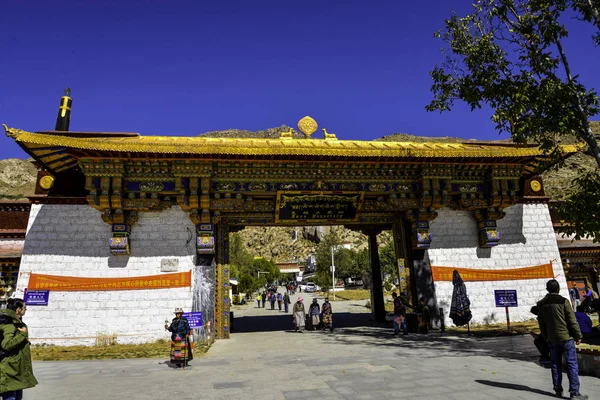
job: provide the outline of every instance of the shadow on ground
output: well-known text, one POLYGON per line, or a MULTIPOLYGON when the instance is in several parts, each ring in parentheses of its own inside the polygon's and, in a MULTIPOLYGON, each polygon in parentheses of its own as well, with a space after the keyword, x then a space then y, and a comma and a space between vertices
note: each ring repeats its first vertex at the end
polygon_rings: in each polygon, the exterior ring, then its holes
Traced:
MULTIPOLYGON (((277 331, 294 331, 292 313, 285 313, 277 310, 273 310, 273 315, 263 316, 250 316, 236 317, 234 316, 232 333, 266 332, 277 331)), ((371 319, 371 313, 336 313, 334 316, 334 326, 337 328, 348 328, 361 327, 378 326, 371 319)), ((306 328, 308 330, 312 329, 311 323, 307 323, 306 328)))
MULTIPOLYGON (((552 392, 545 391, 527 386, 523 385, 516 384, 504 382, 500 382, 484 380, 475 380, 475 382, 485 385, 500 388, 508 389, 518 391, 524 391, 534 393, 551 397, 556 398, 555 394, 552 392)), ((507 396, 510 396, 509 392, 507 392, 507 396)))

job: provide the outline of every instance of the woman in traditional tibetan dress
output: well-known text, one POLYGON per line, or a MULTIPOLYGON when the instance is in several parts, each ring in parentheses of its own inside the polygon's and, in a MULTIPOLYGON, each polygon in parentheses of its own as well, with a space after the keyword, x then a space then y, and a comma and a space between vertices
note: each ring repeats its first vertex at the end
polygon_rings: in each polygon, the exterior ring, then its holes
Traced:
POLYGON ((183 310, 180 308, 176 308, 174 312, 175 313, 175 317, 169 326, 165 324, 165 329, 171 332, 171 345, 170 360, 176 367, 180 367, 192 360, 192 354, 190 350, 188 341, 190 332, 190 328, 188 320, 183 315, 183 310))
POLYGON ((320 323, 320 307, 316 298, 313 298, 313 301, 309 308, 309 314, 311 317, 311 323, 314 331, 315 330, 316 330, 320 323))
POLYGON ((299 331, 302 332, 305 328, 305 323, 306 313, 302 297, 299 297, 293 308, 293 315, 294 321, 295 331, 299 331))
POLYGON ((328 299, 329 298, 326 298, 321 310, 322 314, 323 329, 328 329, 333 332, 332 319, 332 308, 331 304, 328 299))

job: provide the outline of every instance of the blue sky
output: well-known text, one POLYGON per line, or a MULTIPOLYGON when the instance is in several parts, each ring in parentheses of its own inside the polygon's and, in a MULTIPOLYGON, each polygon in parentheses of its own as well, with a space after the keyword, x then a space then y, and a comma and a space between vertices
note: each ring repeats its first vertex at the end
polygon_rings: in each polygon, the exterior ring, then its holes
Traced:
MULTIPOLYGON (((453 7, 461 14, 470 10, 470 1, 431 0, 427 2, 333 0, 275 1, 268 0, 174 1, 138 0, 102 1, 68 0, 57 2, 31 0, 0 2, 0 123, 30 131, 53 130, 60 96, 66 86, 72 87, 73 107, 71 130, 96 131, 132 131, 147 135, 196 135, 203 132, 232 128, 256 130, 287 124, 294 127, 300 118, 308 114, 341 139, 369 140, 393 133, 487 139, 499 139, 490 120, 490 110, 473 112, 460 105, 449 114, 427 113, 424 108, 431 99, 429 70, 442 59, 439 50, 443 42, 433 39, 433 32, 442 27, 453 7)), ((598 88, 598 70, 600 50, 592 48, 589 29, 577 24, 566 44, 573 68, 587 85, 598 88)), ((0 138, 0 158, 27 156, 14 142, 2 134, 0 138)))

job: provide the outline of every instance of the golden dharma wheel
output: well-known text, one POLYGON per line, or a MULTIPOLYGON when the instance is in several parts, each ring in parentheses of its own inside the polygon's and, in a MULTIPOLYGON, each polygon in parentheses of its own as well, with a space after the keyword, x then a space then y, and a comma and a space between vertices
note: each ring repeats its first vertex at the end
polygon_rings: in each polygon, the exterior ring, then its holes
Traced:
POLYGON ((530 186, 531 190, 535 192, 539 192, 540 191, 542 187, 540 182, 536 180, 534 180, 530 182, 530 186))
POLYGON ((318 126, 317 122, 312 118, 308 116, 303 117, 298 123, 298 127, 300 131, 304 133, 304 135, 308 138, 310 138, 313 133, 317 130, 318 126))
POLYGON ((55 178, 49 175, 42 177, 39 182, 40 187, 45 190, 48 190, 52 188, 54 184, 55 180, 55 178))

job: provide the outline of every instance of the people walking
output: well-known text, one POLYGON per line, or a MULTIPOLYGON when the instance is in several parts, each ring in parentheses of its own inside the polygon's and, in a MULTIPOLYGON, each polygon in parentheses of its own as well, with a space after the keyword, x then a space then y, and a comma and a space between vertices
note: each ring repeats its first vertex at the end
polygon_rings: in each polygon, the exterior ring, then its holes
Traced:
POLYGON ((270 292, 270 300, 269 298, 271 305, 271 310, 274 310, 275 308, 275 306, 276 296, 274 292, 270 292))
POLYGON ((165 329, 171 332, 171 344, 170 361, 176 367, 184 366, 193 358, 189 341, 190 328, 188 320, 183 315, 183 310, 180 308, 176 308, 174 312, 175 316, 170 325, 165 324, 165 329))
POLYGON ((277 293, 277 298, 278 308, 280 312, 282 309, 282 305, 283 297, 281 293, 277 293))
POLYGON ((263 291, 261 296, 262 300, 262 307, 264 308, 265 306, 267 295, 265 291, 263 291))
POLYGON ((37 385, 38 382, 33 374, 30 348, 30 344, 28 338, 28 330, 26 324, 22 322, 22 318, 25 314, 27 308, 22 299, 13 298, 9 298, 7 304, 7 308, 0 310, 0 327, 2 335, 2 339, 0 344, 3 355, 0 364, 0 397, 4 400, 18 400, 22 399, 24 389, 31 388, 37 385))
POLYGON ((293 319, 294 323, 295 331, 303 332, 305 328, 306 311, 304 306, 302 297, 298 297, 298 298, 293 308, 293 319))
POLYGON ((316 330, 320 323, 320 306, 319 306, 317 298, 313 298, 312 304, 310 305, 309 310, 309 314, 311 318, 311 323, 314 331, 315 330, 316 330))
POLYGON ((284 305, 285 313, 288 313, 289 310, 290 298, 288 294, 289 293, 285 293, 283 297, 283 301, 284 305))
POLYGON ((259 309, 261 306, 261 301, 262 297, 261 293, 257 293, 256 298, 257 304, 259 309))
POLYGON ((400 297, 394 292, 392 295, 394 307, 394 317, 393 321, 394 331, 393 335, 398 335, 401 328, 404 335, 408 335, 408 331, 406 323, 406 307, 405 302, 402 297, 400 297))
POLYGON ((332 319, 332 308, 331 303, 330 303, 328 298, 326 298, 324 302, 321 310, 322 314, 323 329, 328 329, 333 332, 332 319))
POLYGON ((588 399, 587 395, 580 395, 580 384, 578 376, 578 365, 575 345, 581 343, 582 335, 569 300, 559 295, 560 287, 558 281, 552 279, 547 282, 546 287, 548 294, 537 303, 538 319, 541 332, 545 339, 549 342, 552 364, 551 370, 554 389, 557 397, 562 397, 563 391, 562 381, 563 355, 565 356, 569 383, 570 399, 588 399))

